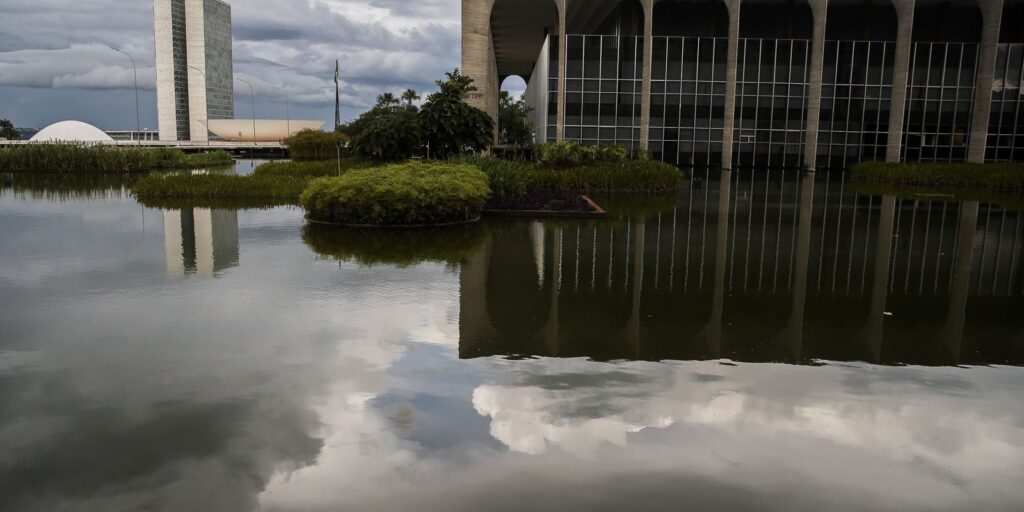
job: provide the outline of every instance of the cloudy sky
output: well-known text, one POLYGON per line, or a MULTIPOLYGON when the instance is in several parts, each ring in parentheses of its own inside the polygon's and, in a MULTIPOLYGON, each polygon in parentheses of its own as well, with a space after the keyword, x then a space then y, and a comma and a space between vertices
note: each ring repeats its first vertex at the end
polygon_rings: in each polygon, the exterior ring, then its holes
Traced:
MULTIPOLYGON (((365 110, 383 90, 399 92, 410 86, 422 92, 432 90, 434 79, 460 63, 460 0, 230 0, 233 9, 235 73, 257 85, 256 115, 263 118, 285 117, 284 97, 274 87, 287 90, 293 102, 292 117, 333 120, 333 60, 341 59, 343 117, 350 118, 365 110)), ((3 0, 0 7, 0 118, 11 118, 17 126, 40 127, 66 118, 87 121, 105 129, 134 129, 134 116, 131 67, 128 58, 107 48, 111 46, 124 48, 138 60, 143 128, 156 128, 155 78, 151 0, 3 0)), ((247 91, 238 86, 236 115, 243 118, 251 115, 247 91)))

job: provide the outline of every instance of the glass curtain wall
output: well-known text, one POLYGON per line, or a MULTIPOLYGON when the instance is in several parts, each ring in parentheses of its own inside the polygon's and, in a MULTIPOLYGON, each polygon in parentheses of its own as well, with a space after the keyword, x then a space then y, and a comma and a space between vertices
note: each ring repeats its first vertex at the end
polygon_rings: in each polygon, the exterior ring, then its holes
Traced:
POLYGON ((976 43, 951 43, 919 42, 912 46, 903 146, 903 161, 961 162, 966 160, 972 112, 978 48, 976 43))
POLYGON ((995 80, 986 156, 986 161, 1024 161, 1024 113, 1024 98, 1021 91, 1021 83, 1024 78, 1024 44, 1001 44, 998 49, 995 73, 995 80))

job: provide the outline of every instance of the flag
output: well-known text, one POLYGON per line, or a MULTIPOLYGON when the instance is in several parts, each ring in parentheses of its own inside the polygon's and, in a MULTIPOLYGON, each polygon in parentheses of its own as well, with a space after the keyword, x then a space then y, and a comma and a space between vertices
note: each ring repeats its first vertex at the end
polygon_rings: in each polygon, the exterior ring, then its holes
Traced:
POLYGON ((336 67, 334 77, 334 81, 336 85, 339 83, 339 74, 340 68, 339 61, 336 60, 336 67))
POLYGON ((334 79, 336 87, 336 98, 335 121, 335 133, 339 130, 341 123, 340 100, 340 92, 339 79, 340 65, 338 60, 336 60, 336 64, 335 73, 334 79))

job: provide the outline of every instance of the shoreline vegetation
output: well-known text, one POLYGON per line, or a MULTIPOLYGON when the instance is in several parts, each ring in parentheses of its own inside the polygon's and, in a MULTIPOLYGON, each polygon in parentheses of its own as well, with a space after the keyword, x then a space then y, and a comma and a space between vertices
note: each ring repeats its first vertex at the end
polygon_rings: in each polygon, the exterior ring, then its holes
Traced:
POLYGON ((983 164, 961 163, 900 163, 864 162, 850 167, 850 180, 856 184, 902 188, 905 194, 908 189, 924 187, 929 192, 939 194, 962 194, 965 190, 981 192, 986 191, 1004 194, 1024 192, 1024 164, 1014 163, 989 163, 983 164))
POLYGON ((80 175, 145 173, 150 171, 195 169, 230 166, 235 162, 229 153, 222 151, 214 151, 192 154, 187 154, 178 148, 144 148, 121 146, 70 144, 32 144, 8 148, 0 148, 0 172, 16 174, 76 174, 80 175))

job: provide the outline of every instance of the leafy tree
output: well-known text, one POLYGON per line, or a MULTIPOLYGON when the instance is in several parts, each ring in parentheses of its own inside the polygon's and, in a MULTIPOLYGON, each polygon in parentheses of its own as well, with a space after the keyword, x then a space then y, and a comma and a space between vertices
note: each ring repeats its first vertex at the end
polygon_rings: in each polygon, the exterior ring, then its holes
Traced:
POLYGON ((283 140, 283 144, 287 147, 291 158, 297 161, 326 160, 335 158, 339 148, 347 145, 349 138, 345 133, 325 132, 318 130, 304 129, 283 140))
POLYGON ((358 133, 352 137, 352 146, 359 155, 376 160, 404 160, 410 158, 421 145, 422 136, 419 121, 415 112, 406 109, 384 108, 375 108, 361 116, 354 124, 360 123, 358 133))
POLYGON ((389 108, 400 105, 400 101, 393 94, 389 92, 385 92, 377 97, 376 107, 385 108, 389 108))
POLYGON ((529 122, 529 115, 531 110, 523 99, 515 99, 506 91, 501 91, 499 101, 499 118, 500 140, 503 144, 519 147, 527 145, 533 142, 533 132, 529 122))
POLYGON ((493 141, 494 122, 489 115, 481 110, 471 106, 465 101, 471 92, 476 91, 472 78, 464 75, 457 69, 446 73, 446 80, 436 81, 439 91, 429 96, 420 111, 420 119, 424 137, 428 143, 431 155, 438 158, 444 158, 470 151, 481 151, 487 149, 493 141))
POLYGON ((0 139, 15 140, 20 140, 20 134, 15 128, 13 124, 10 120, 6 119, 0 119, 0 139))
POLYGON ((406 102, 406 108, 411 110, 415 109, 414 102, 422 99, 418 92, 413 89, 409 88, 401 94, 401 99, 406 102))

